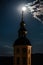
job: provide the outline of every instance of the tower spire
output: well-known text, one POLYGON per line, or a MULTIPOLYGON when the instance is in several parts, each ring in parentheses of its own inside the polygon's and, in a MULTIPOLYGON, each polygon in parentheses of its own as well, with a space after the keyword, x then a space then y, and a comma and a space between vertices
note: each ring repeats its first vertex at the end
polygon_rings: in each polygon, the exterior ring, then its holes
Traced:
POLYGON ((27 33, 27 30, 25 28, 25 24, 23 18, 23 14, 24 12, 22 10, 22 19, 20 24, 20 28, 18 32, 19 37, 25 37, 27 33))
POLYGON ((22 12, 22 22, 23 20, 23 10, 22 12))

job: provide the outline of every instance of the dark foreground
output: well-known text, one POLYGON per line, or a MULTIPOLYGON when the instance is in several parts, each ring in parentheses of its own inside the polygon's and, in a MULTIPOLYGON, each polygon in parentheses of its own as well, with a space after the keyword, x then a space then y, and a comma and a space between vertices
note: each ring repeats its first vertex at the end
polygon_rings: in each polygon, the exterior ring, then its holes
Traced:
MULTIPOLYGON (((31 62, 32 60, 32 65, 43 65, 43 54, 32 54, 32 59, 31 62)), ((0 56, 0 65, 13 65, 13 56, 7 57, 9 56, 0 56)))

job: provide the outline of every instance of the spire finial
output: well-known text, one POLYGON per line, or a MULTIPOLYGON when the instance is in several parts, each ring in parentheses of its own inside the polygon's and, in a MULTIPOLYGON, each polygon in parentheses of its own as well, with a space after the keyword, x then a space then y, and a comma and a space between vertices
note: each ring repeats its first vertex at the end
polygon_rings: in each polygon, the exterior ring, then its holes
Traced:
POLYGON ((23 10, 22 12, 22 22, 23 20, 23 10))

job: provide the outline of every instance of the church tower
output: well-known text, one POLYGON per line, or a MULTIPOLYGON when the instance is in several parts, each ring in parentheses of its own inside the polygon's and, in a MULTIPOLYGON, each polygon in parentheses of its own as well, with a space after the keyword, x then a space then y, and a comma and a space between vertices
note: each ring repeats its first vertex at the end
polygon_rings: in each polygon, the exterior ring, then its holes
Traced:
POLYGON ((14 49, 14 59, 13 64, 16 65, 31 65, 31 47, 32 47, 30 43, 30 42, 26 36, 27 32, 26 28, 25 30, 25 25, 26 25, 23 20, 23 16, 22 19, 22 20, 20 24, 20 29, 18 31, 18 38, 14 43, 14 47, 13 45, 14 49))

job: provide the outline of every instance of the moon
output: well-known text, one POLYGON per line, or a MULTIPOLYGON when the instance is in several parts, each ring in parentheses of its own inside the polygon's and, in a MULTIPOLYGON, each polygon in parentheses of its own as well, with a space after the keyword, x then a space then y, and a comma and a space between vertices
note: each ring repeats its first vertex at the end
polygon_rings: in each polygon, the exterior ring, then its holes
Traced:
POLYGON ((26 11, 26 7, 22 7, 22 11, 26 11))

